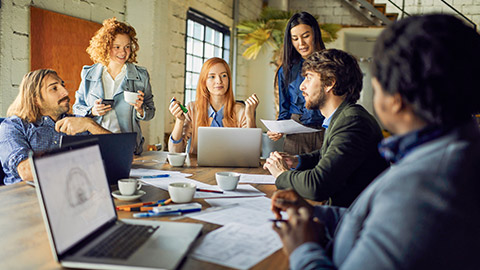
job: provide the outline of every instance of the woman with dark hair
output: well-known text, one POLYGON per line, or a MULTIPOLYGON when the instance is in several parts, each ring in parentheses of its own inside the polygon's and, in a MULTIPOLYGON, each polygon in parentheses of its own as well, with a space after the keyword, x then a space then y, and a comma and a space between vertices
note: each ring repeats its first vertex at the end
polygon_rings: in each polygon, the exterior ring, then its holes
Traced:
MULTIPOLYGON (((293 15, 286 26, 284 40, 282 65, 277 71, 276 76, 279 92, 279 113, 278 120, 292 119, 306 126, 322 130, 319 132, 287 135, 284 142, 284 151, 290 154, 296 154, 307 153, 317 149, 320 149, 323 141, 323 129, 322 124, 324 119, 319 110, 308 110, 305 106, 305 100, 299 88, 304 79, 301 73, 303 61, 313 52, 325 49, 320 30, 317 20, 310 14, 306 12, 301 12, 293 15)), ((281 138, 284 134, 269 131, 267 133, 272 140, 276 141, 281 138)))
POLYGON ((197 131, 199 126, 229 127, 256 128, 255 111, 259 101, 255 93, 251 96, 243 103, 235 101, 231 81, 231 73, 228 64, 221 58, 214 57, 207 60, 203 65, 200 72, 196 92, 196 100, 187 105, 188 112, 183 111, 178 101, 172 101, 170 105, 169 110, 176 119, 174 127, 169 140, 168 148, 170 152, 182 152, 186 150, 187 145, 189 145, 188 153, 196 153, 197 149, 197 131))
POLYGON ((78 115, 92 117, 99 124, 113 133, 128 132, 137 132, 137 145, 134 154, 141 154, 144 140, 140 126, 140 120, 147 121, 154 117, 155 109, 148 71, 143 67, 135 65, 139 47, 137 41, 135 28, 125 23, 117 21, 115 17, 104 21, 102 26, 91 39, 87 51, 95 64, 91 66, 84 66, 81 75, 82 81, 76 95, 76 101, 73 107, 73 112, 78 115), (127 103, 124 98, 124 92, 133 92, 138 94, 135 102, 127 103))

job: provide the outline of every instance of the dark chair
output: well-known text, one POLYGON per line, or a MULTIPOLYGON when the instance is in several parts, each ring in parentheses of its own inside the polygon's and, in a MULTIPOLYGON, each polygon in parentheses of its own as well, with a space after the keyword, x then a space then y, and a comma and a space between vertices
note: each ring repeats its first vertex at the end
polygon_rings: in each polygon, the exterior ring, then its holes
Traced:
MULTIPOLYGON (((5 176, 1 163, 0 164, 0 185, 4 185, 4 178, 5 176)), ((3 120, 6 118, 0 118, 0 123, 4 121, 3 120)))

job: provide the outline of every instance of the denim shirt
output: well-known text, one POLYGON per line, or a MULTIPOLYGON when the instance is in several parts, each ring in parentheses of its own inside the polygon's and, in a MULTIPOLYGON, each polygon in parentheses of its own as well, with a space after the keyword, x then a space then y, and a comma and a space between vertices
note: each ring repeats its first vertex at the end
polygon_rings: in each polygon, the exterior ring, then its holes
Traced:
MULTIPOLYGON (((48 116, 43 116, 35 123, 29 123, 16 116, 12 116, 5 119, 0 125, 0 159, 4 173, 5 173, 4 184, 13 184, 22 181, 17 171, 17 167, 20 162, 28 158, 28 155, 31 149, 34 153, 48 151, 59 147, 60 137, 66 134, 55 131, 55 122, 48 116)), ((61 118, 68 116, 64 114, 61 118)))
POLYGON ((290 71, 290 82, 287 87, 284 82, 286 82, 283 71, 283 67, 280 68, 278 72, 279 105, 279 113, 278 120, 286 120, 290 119, 292 114, 297 114, 301 115, 300 120, 302 124, 309 126, 319 126, 323 123, 324 118, 320 111, 321 110, 308 110, 305 106, 305 100, 299 87, 305 78, 301 74, 301 69, 304 61, 303 59, 298 63, 293 65, 290 71))

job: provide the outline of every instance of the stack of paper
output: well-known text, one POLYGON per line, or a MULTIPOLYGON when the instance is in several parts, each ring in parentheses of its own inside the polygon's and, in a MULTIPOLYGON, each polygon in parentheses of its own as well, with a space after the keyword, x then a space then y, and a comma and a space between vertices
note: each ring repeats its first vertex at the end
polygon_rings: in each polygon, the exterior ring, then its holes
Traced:
POLYGON ((274 232, 270 225, 258 226, 251 226, 235 223, 230 223, 208 234, 207 234, 200 243, 193 251, 191 256, 198 259, 238 269, 249 269, 275 252, 282 247, 282 243, 276 232, 274 232))

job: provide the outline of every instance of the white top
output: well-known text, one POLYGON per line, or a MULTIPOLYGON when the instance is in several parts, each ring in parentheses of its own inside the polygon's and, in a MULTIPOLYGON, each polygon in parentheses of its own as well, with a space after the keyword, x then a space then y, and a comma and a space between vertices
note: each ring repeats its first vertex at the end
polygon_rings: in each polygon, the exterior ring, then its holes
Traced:
MULTIPOLYGON (((114 80, 110 74, 109 74, 106 67, 103 67, 102 80, 104 91, 104 99, 113 99, 113 96, 120 86, 126 75, 126 65, 123 65, 121 71, 114 80)), ((101 126, 110 131, 114 133, 120 133, 121 131, 118 121, 117 116, 114 109, 105 114, 102 119, 101 126)))

